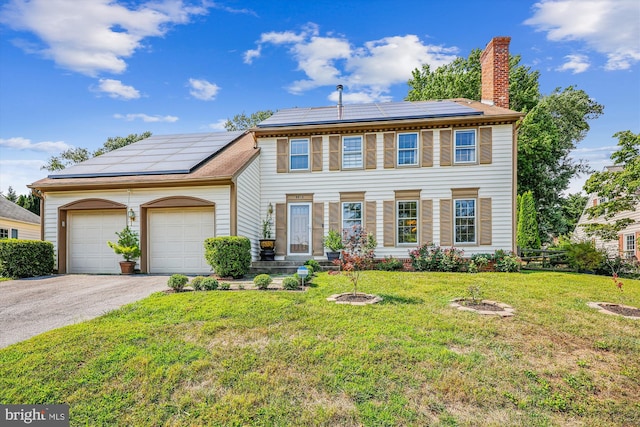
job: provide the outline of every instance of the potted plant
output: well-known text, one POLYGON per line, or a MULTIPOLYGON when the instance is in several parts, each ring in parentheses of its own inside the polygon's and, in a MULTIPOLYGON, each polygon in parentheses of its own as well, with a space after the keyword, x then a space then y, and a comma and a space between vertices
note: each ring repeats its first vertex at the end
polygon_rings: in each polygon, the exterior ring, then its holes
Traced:
POLYGON ((326 252, 327 257, 329 261, 333 261, 340 258, 340 250, 344 249, 344 245, 343 240, 341 235, 338 231, 331 229, 325 237, 323 243, 326 248, 330 250, 326 252))
POLYGON ((269 203, 267 210, 265 219, 262 222, 262 237, 259 241, 261 251, 260 252, 261 260, 268 261, 273 261, 275 257, 275 240, 273 237, 273 205, 269 203))
POLYGON ((122 274, 133 274, 136 262, 135 260, 141 256, 138 234, 127 226, 120 232, 116 232, 118 239, 116 243, 109 241, 106 243, 113 249, 115 253, 123 256, 124 260, 120 262, 120 265, 122 274))

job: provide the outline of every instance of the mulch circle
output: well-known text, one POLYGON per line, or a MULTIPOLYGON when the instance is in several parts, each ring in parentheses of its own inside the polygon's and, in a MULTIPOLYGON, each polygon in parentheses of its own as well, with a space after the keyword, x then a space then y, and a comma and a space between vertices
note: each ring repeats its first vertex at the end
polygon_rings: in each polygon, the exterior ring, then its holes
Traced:
POLYGON ((363 305, 374 304, 382 301, 383 299, 376 295, 369 294, 348 292, 349 293, 335 294, 327 298, 327 301, 332 301, 338 304, 345 304, 362 306, 363 305))
POLYGON ((483 315, 495 315, 503 317, 509 317, 514 316, 516 310, 506 304, 488 300, 483 300, 476 302, 466 298, 456 298, 450 304, 450 306, 458 309, 458 310, 474 312, 483 315))
POLYGON ((620 304, 604 302, 589 302, 588 305, 589 307, 594 308, 606 314, 622 316, 623 317, 633 319, 640 319, 640 309, 635 307, 620 304))

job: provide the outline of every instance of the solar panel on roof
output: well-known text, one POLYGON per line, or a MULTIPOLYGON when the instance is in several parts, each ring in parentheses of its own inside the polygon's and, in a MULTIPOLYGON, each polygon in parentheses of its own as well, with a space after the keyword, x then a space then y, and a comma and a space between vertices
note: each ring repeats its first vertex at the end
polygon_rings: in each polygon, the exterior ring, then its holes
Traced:
POLYGON ((244 132, 221 132, 201 134, 185 134, 160 136, 153 136, 70 167, 63 170, 51 173, 48 177, 53 178, 107 177, 116 176, 189 173, 208 160, 225 147, 245 133, 244 132))

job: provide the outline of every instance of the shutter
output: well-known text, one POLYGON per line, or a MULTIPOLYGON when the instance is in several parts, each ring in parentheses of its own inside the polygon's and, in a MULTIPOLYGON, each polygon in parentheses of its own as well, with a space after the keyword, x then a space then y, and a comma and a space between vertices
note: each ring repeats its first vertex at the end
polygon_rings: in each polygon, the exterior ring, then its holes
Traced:
POLYGON ((366 156, 365 169, 376 169, 377 158, 376 157, 376 142, 377 134, 365 134, 365 150, 366 156))
POLYGON ((312 171, 323 171, 323 163, 322 154, 323 144, 322 137, 317 136, 311 138, 312 152, 312 171))
POLYGON ((395 201, 384 201, 383 204, 383 245, 386 247, 391 247, 395 246, 395 201))
POLYGON ((329 171, 335 171, 340 170, 340 136, 336 135, 329 136, 329 171))
POLYGON ((597 206, 598 198, 596 197, 593 201, 593 206, 597 206))
POLYGON ((329 202, 329 229, 337 231, 342 234, 340 223, 340 217, 341 219, 340 210, 340 202, 329 202))
POLYGON ((453 228, 452 203, 452 199, 440 199, 440 246, 453 246, 453 228))
POLYGON ((452 130, 440 130, 440 166, 452 166, 452 130))
POLYGON ((624 235, 620 234, 619 237, 619 252, 620 256, 624 256, 624 235))
POLYGON ((324 202, 318 203, 313 203, 312 230, 312 246, 313 250, 312 254, 315 256, 322 256, 324 253, 323 239, 324 231, 323 227, 324 219, 324 202))
POLYGON ((433 242, 433 200, 422 200, 421 203, 421 245, 431 243, 433 242))
POLYGON ((479 215, 480 221, 479 226, 479 234, 480 232, 479 243, 481 245, 492 245, 492 202, 491 198, 479 198, 479 215))
POLYGON ((433 167, 433 131, 421 131, 422 141, 422 167, 433 167))
POLYGON ((384 143, 384 168, 395 168, 395 157, 396 153, 395 146, 395 133, 390 132, 388 133, 384 133, 383 137, 384 143))
POLYGON ((635 257, 636 257, 635 261, 640 261, 640 246, 639 242, 640 236, 640 232, 636 232, 635 235, 635 257))
POLYGON ((287 217, 287 212, 286 214, 287 204, 285 203, 276 203, 275 209, 276 215, 276 244, 275 249, 276 255, 286 255, 287 243, 287 223, 286 225, 287 217))
POLYGON ((281 139, 277 139, 277 173, 284 173, 288 172, 289 154, 289 148, 288 139, 285 138, 281 139))
POLYGON ((376 226, 376 201, 367 201, 365 208, 365 229, 367 233, 371 233, 375 236, 377 235, 376 226))
POLYGON ((492 127, 487 127, 479 129, 480 137, 480 164, 492 164, 492 127))

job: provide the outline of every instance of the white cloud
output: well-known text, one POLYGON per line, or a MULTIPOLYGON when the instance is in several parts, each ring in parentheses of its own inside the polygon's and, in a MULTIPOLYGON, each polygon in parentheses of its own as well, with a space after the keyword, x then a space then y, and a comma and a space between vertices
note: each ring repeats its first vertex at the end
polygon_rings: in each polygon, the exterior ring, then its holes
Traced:
POLYGON ((566 62, 561 66, 556 69, 559 71, 571 71, 575 74, 581 73, 586 71, 590 67, 590 63, 588 57, 584 55, 578 54, 574 54, 565 56, 566 62))
POLYGON ((127 100, 136 99, 140 98, 140 92, 132 86, 128 86, 123 84, 120 80, 106 79, 100 79, 98 89, 99 91, 107 93, 109 97, 117 99, 122 99, 127 100))
POLYGON ((26 186, 32 183, 47 176, 48 172, 40 169, 47 163, 43 160, 0 160, 0 190, 6 195, 10 185, 18 195, 24 194, 25 195, 31 192, 26 186))
POLYGON ((547 38, 552 41, 582 41, 590 48, 604 55, 608 58, 604 69, 611 70, 627 69, 640 60, 640 18, 640 3, 636 0, 544 0, 534 5, 534 15, 523 23, 536 27, 537 31, 543 31, 547 33, 547 38))
POLYGON ((32 151, 52 153, 60 152, 72 148, 71 146, 61 141, 51 142, 53 141, 46 141, 34 143, 29 139, 18 137, 5 139, 0 137, 0 146, 6 147, 11 149, 25 151, 25 150, 32 151))
MULTIPOLYGON (((186 24, 192 15, 206 14, 206 8, 185 5, 182 0, 162 0, 143 3, 133 8, 127 3, 117 3, 112 0, 11 0, 0 10, 0 21, 15 30, 34 33, 43 43, 36 51, 45 57, 53 60, 60 67, 95 77, 99 72, 122 73, 127 67, 125 60, 143 46, 143 40, 150 37, 159 37, 165 35, 172 24, 186 24)), ((35 50, 32 43, 28 43, 27 53, 31 53, 35 50)))
MULTIPOLYGON (((344 94, 344 102, 380 101, 389 100, 388 93, 392 85, 406 82, 411 76, 412 70, 426 63, 436 68, 454 60, 457 49, 425 44, 415 35, 394 36, 367 42, 361 47, 355 47, 346 38, 338 36, 321 36, 317 24, 309 23, 298 34, 291 31, 263 33, 255 49, 246 50, 244 56, 245 63, 249 63, 262 56, 265 45, 286 46, 290 55, 297 63, 298 69, 304 73, 307 78, 295 81, 286 88, 292 93, 297 94, 322 86, 341 84, 347 86, 349 91, 344 94)), ((337 93, 329 96, 333 100, 337 99, 337 93)))
POLYGON ((120 114, 114 114, 113 118, 119 119, 123 119, 127 121, 141 120, 145 122, 167 122, 172 123, 178 121, 179 119, 178 117, 169 115, 165 116, 160 116, 158 115, 152 116, 142 113, 138 113, 134 114, 128 114, 124 115, 120 114))
POLYGON ((190 94, 194 97, 201 100, 207 101, 214 100, 216 96, 220 89, 220 87, 203 79, 197 79, 189 78, 189 86, 191 87, 190 94))
POLYGON ((224 125, 227 121, 227 119, 220 119, 216 122, 212 123, 207 126, 208 128, 209 129, 218 131, 222 131, 226 130, 224 125))

